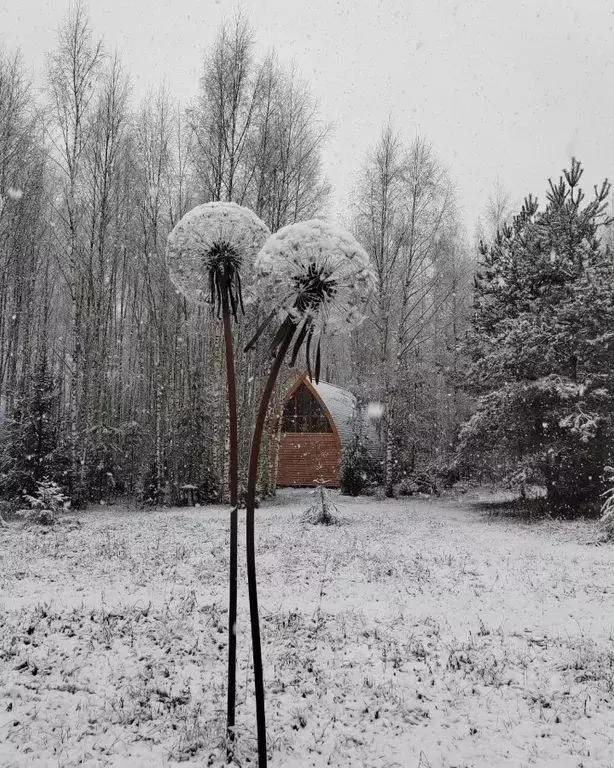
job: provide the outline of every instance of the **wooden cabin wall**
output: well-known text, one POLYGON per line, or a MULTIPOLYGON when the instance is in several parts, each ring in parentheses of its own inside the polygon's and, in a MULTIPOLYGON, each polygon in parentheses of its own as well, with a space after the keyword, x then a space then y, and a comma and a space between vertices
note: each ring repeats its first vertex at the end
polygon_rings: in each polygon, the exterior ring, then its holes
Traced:
POLYGON ((316 486, 320 484, 330 487, 339 487, 339 480, 341 465, 341 450, 338 439, 334 433, 284 433, 281 437, 277 470, 277 485, 302 487, 316 486))

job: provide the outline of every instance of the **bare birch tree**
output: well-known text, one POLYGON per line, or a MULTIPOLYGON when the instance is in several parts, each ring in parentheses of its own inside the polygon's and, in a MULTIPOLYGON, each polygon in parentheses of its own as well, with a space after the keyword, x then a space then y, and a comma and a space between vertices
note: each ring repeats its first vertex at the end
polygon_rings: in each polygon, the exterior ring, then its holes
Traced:
POLYGON ((84 5, 78 0, 71 5, 67 18, 59 30, 57 51, 50 58, 49 74, 52 118, 49 135, 55 150, 53 154, 59 171, 60 197, 57 206, 59 236, 61 239, 59 257, 72 307, 71 329, 72 341, 66 362, 72 376, 69 387, 72 461, 71 473, 72 497, 76 506, 85 502, 85 477, 87 457, 86 445, 88 373, 89 367, 86 324, 89 282, 87 272, 90 265, 86 219, 87 209, 85 167, 85 154, 90 147, 94 125, 92 114, 95 107, 96 87, 104 56, 101 41, 94 41, 84 5))
POLYGON ((442 245, 455 220, 452 190, 447 175, 437 161, 430 146, 418 137, 407 150, 389 124, 384 130, 376 147, 366 161, 355 204, 354 229, 370 253, 379 277, 379 287, 371 318, 379 359, 371 361, 371 367, 376 373, 370 385, 377 393, 384 407, 381 434, 385 487, 388 495, 392 495, 400 446, 415 424, 416 397, 407 397, 408 388, 417 390, 420 384, 415 375, 417 360, 422 353, 421 348, 437 331, 437 323, 452 289, 442 290, 442 277, 446 251, 442 245), (404 434, 397 432, 398 416, 403 411, 404 434))

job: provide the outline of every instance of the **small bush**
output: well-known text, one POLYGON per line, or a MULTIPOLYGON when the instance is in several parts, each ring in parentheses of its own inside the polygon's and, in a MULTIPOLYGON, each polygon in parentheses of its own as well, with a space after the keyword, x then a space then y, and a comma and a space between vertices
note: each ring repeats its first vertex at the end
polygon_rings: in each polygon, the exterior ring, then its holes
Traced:
POLYGON ((601 523, 605 531, 607 540, 614 540, 614 467, 606 466, 605 471, 609 488, 605 491, 603 495, 605 499, 601 508, 601 523))
POLYGON ((395 488, 395 496, 410 496, 418 494, 439 495, 437 484, 435 479, 427 474, 423 473, 419 473, 402 479, 395 488))
POLYGON ((198 485, 198 499, 199 503, 216 503, 220 501, 221 487, 220 480, 214 471, 207 467, 203 474, 198 485))
POLYGON ((14 500, 6 500, 2 499, 0 502, 0 523, 5 522, 14 518, 19 508, 19 504, 14 500))
POLYGON ((63 494, 59 485, 53 481, 46 478, 37 483, 37 489, 34 495, 24 494, 24 499, 30 504, 30 509, 20 511, 20 516, 30 522, 42 525, 51 525, 56 524, 59 512, 63 507, 68 498, 63 494))
POLYGON ((316 495, 317 501, 303 514, 302 518, 303 522, 312 524, 331 525, 338 525, 340 521, 336 514, 338 510, 335 504, 333 503, 327 490, 324 486, 321 485, 311 492, 316 495))
POLYGON ((371 456, 365 441, 360 435, 356 435, 344 450, 342 462, 340 482, 341 492, 346 495, 357 496, 372 491, 382 480, 382 473, 378 461, 371 456))

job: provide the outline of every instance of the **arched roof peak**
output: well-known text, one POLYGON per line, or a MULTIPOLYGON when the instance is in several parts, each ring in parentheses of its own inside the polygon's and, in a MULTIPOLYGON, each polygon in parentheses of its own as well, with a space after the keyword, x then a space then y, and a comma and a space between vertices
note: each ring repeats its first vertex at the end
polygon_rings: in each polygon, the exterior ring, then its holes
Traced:
POLYGON ((357 399, 350 391, 321 380, 317 384, 309 378, 308 372, 301 372, 283 400, 285 404, 304 383, 307 389, 321 404, 334 431, 337 435, 342 446, 351 441, 354 431, 354 420, 356 416, 357 399))

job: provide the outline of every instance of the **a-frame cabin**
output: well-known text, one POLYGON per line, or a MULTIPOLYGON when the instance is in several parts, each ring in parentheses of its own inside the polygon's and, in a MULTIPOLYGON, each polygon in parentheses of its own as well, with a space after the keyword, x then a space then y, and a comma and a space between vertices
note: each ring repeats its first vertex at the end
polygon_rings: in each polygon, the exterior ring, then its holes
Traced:
POLYGON ((281 432, 277 460, 277 486, 288 486, 307 487, 320 484, 330 487, 338 487, 343 447, 352 438, 357 399, 348 391, 322 381, 316 384, 303 373, 285 396, 280 428, 281 432))

